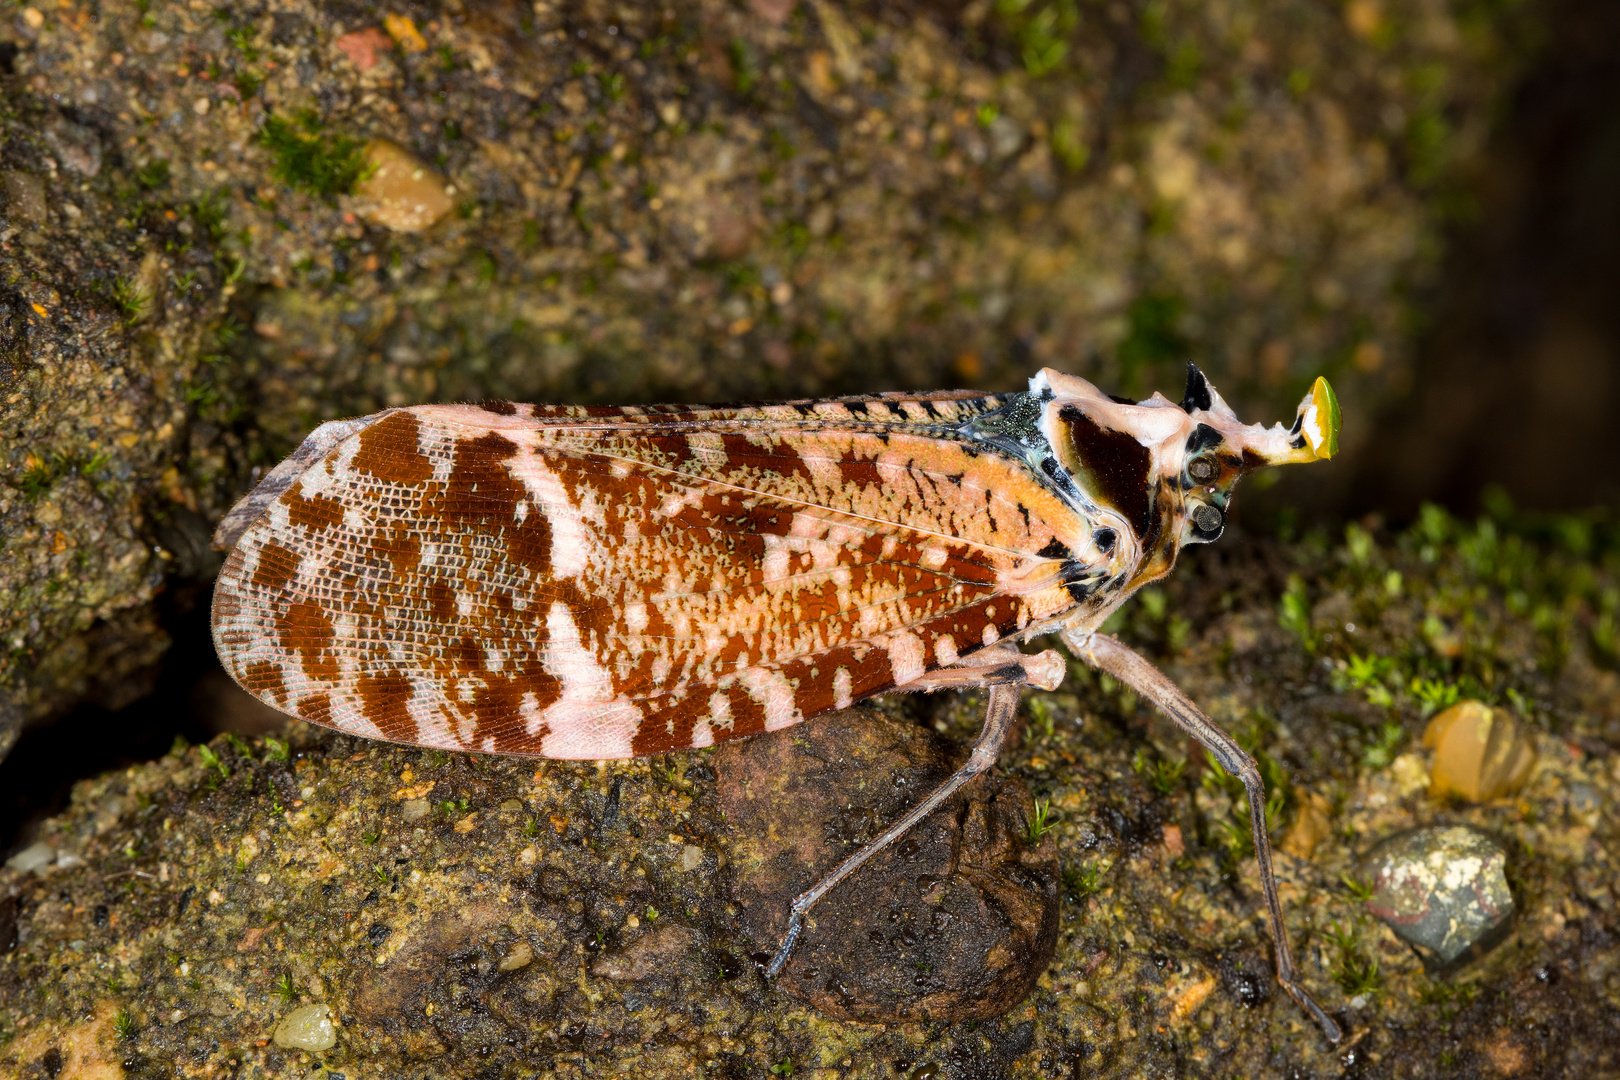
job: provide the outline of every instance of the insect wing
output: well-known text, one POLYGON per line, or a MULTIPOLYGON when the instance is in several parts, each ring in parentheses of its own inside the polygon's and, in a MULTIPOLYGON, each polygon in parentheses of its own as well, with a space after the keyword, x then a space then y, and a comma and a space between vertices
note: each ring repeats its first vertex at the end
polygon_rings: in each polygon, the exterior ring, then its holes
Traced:
MULTIPOLYGON (((467 407, 439 406, 385 413, 309 465, 242 534, 215 587, 215 640, 226 669, 248 690, 279 709, 359 735, 435 747, 572 758, 622 757, 693 746, 787 725, 905 683, 1072 602, 1061 588, 1029 585, 1029 559, 1018 552, 893 520, 896 492, 931 525, 954 512, 938 491, 924 491, 952 461, 883 472, 875 457, 852 454, 852 440, 755 431, 741 440, 703 429, 678 434, 609 423, 582 430, 467 407)), ((1032 528, 1007 503, 1002 527, 1032 528)))

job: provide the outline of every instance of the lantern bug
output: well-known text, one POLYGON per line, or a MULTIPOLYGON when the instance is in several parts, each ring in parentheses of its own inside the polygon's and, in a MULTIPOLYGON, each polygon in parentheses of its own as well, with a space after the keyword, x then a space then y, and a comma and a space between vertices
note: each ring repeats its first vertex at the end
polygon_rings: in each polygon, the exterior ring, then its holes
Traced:
POLYGON ((883 692, 984 687, 987 717, 967 763, 909 813, 793 902, 786 935, 767 972, 780 972, 816 900, 995 762, 1025 685, 1055 690, 1067 668, 1057 650, 1025 655, 1015 643, 1054 632, 1072 653, 1155 703, 1245 785, 1280 983, 1335 1042, 1340 1031, 1298 980, 1273 874, 1261 779, 1253 760, 1162 673, 1098 626, 1137 589, 1169 572, 1181 547, 1218 538, 1235 480, 1256 467, 1318 460, 1336 453, 1340 415, 1331 388, 1318 378, 1289 428, 1244 425, 1191 363, 1182 401, 1112 399, 1083 379, 1046 368, 1020 393, 953 391, 736 406, 421 405, 321 425, 226 515, 214 541, 229 550, 213 595, 213 636, 224 667, 250 694, 291 715, 356 735, 433 748, 572 759, 619 758, 685 749, 788 726, 883 692))

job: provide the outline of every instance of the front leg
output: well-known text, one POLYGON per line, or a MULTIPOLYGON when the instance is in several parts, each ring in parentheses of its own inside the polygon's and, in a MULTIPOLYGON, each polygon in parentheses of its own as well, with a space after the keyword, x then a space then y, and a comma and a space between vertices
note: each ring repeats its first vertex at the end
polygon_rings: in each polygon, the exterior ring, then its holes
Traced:
POLYGON ((1331 1042, 1339 1042, 1342 1032, 1299 981, 1284 921, 1272 864, 1270 844, 1266 826, 1264 785, 1253 758, 1153 665, 1111 635, 1064 630, 1060 635, 1066 646, 1080 658, 1123 683, 1159 707, 1175 723, 1198 741, 1225 770, 1243 781, 1248 797, 1253 841, 1274 942, 1278 982, 1314 1018, 1331 1042))
POLYGON ((994 765, 1014 719, 1023 685, 1030 684, 1050 689, 1062 682, 1064 662, 1054 649, 1030 657, 1011 648, 993 648, 974 654, 971 663, 937 670, 895 689, 901 691, 925 691, 945 688, 983 687, 988 689, 986 717, 981 732, 967 761, 919 804, 792 902, 787 932, 766 970, 767 978, 775 978, 785 966, 802 931, 806 914, 827 892, 933 812, 965 784, 994 765))

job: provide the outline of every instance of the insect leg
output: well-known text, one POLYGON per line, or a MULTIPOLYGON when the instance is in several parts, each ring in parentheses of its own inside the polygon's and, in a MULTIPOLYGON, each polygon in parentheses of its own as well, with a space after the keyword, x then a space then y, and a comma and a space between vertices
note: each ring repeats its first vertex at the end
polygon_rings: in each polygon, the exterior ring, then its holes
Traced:
POLYGON ((1154 703, 1180 727, 1194 737, 1224 769, 1243 781, 1248 796, 1254 846, 1274 941, 1278 981, 1322 1029, 1331 1043, 1340 1041, 1341 1030, 1300 983, 1287 934, 1273 868, 1265 818, 1265 790, 1255 761, 1157 668, 1115 638, 1103 634, 1062 631, 1062 640, 1078 657, 1109 674, 1154 703))
MULTIPOLYGON (((987 686, 989 697, 984 725, 967 762, 908 813, 792 902, 786 935, 766 970, 766 978, 775 978, 786 964, 803 929, 805 914, 832 888, 930 814, 973 778, 993 766, 1014 718, 1022 687, 1029 679, 1022 660, 1036 660, 1035 656, 1011 661, 992 669, 972 668, 972 685, 987 686)), ((926 689, 931 687, 909 685, 900 689, 926 689)))

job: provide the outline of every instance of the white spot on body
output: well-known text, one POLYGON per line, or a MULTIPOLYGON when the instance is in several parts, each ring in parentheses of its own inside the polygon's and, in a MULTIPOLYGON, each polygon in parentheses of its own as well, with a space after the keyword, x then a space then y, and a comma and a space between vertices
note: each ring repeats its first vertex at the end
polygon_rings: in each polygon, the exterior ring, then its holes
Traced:
POLYGON ((745 688, 753 699, 761 705, 764 713, 764 727, 766 731, 774 731, 791 725, 801 719, 794 704, 795 695, 792 683, 778 671, 764 668, 748 668, 738 674, 738 680, 745 688))
POLYGON ((934 641, 934 651, 937 659, 942 666, 949 666, 956 663, 959 658, 956 643, 951 635, 946 634, 937 636, 934 641))
POLYGON ((902 632, 892 636, 886 644, 895 683, 904 686, 924 673, 924 646, 919 636, 909 632, 902 632))
POLYGON ((530 737, 537 735, 544 721, 538 705, 538 699, 533 691, 526 691, 521 699, 519 707, 519 715, 523 722, 525 731, 530 737))
POLYGON ((645 630, 650 621, 646 603, 637 601, 624 604, 621 610, 627 627, 631 633, 640 633, 645 630))
POLYGON ((715 738, 709 719, 701 718, 694 723, 691 738, 691 746, 695 748, 701 748, 713 745, 715 738))
POLYGON ((578 577, 583 573, 594 548, 586 524, 602 525, 602 517, 595 507, 575 507, 558 475, 544 464, 541 452, 530 446, 520 446, 518 452, 506 464, 513 476, 524 484, 539 511, 547 516, 551 534, 551 574, 556 578, 578 577))
POLYGON ((833 680, 834 704, 837 709, 844 709, 849 707, 853 700, 852 695, 853 682, 851 672, 846 667, 839 667, 834 674, 833 680))
POLYGON ((560 683, 559 699, 543 712, 543 719, 550 729, 542 744, 543 756, 567 759, 594 759, 631 757, 634 737, 641 723, 641 710, 615 693, 609 674, 582 642, 574 620, 565 603, 554 601, 547 612, 547 640, 543 660, 544 668, 560 683))
POLYGON ((779 582, 789 577, 792 552, 787 541, 781 537, 767 535, 763 537, 766 550, 761 565, 763 583, 779 582))

